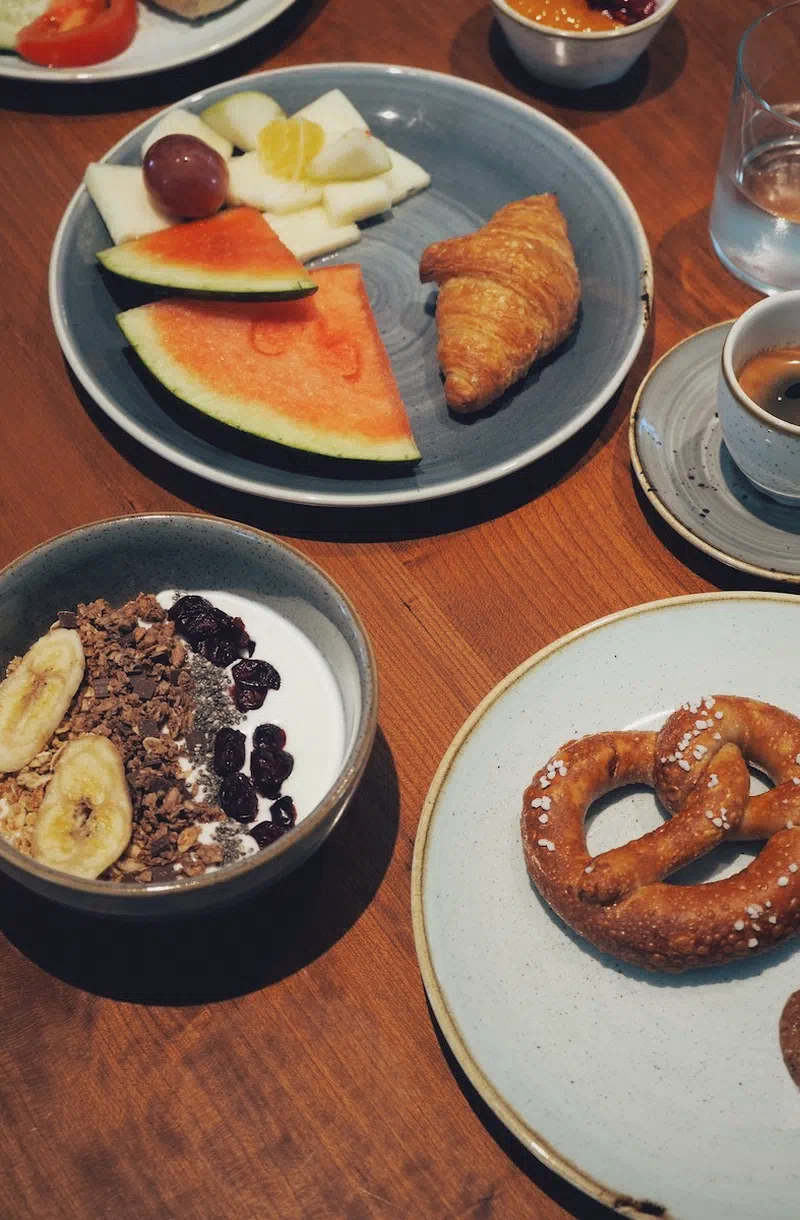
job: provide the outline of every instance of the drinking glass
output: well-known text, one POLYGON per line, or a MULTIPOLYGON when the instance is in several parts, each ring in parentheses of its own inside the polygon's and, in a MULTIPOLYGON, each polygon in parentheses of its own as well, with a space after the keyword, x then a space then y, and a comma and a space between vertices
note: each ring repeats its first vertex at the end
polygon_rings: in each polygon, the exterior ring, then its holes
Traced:
POLYGON ((732 101, 716 182, 710 218, 710 234, 715 251, 729 271, 756 289, 767 294, 800 287, 800 0, 792 0, 763 14, 745 32, 739 44, 732 101))

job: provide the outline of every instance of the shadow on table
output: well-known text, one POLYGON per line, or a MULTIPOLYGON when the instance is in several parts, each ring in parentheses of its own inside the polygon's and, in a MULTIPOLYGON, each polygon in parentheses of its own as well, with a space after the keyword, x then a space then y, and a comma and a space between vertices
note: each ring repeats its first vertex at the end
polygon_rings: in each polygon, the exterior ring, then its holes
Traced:
MULTIPOLYGON (((430 1020, 444 1058, 457 1084, 471 1108, 488 1133, 501 1150, 530 1181, 575 1220, 608 1220, 620 1214, 591 1199, 544 1165, 509 1131, 489 1107, 466 1076, 452 1052, 439 1026, 432 1009, 428 1003, 430 1020)), ((663 1216, 663 1209, 645 1200, 636 1201, 620 1196, 620 1205, 637 1203, 643 1215, 663 1216)))
MULTIPOLYGON (((235 491, 183 470, 140 444, 103 413, 66 366, 74 391, 95 425, 108 441, 144 477, 203 512, 246 523, 285 537, 331 541, 393 541, 432 537, 462 530, 503 516, 532 501, 571 476, 608 444, 624 420, 624 410, 620 405, 621 389, 616 392, 602 410, 568 441, 547 456, 499 480, 459 494, 438 499, 433 510, 430 501, 373 507, 317 507, 290 503, 235 491)), ((648 335, 635 367, 652 350, 648 335)), ((151 511, 153 506, 131 503, 132 511, 151 511)))
POLYGON ((399 823, 399 791, 393 759, 386 740, 379 730, 365 776, 346 813, 319 850, 297 871, 260 895, 208 914, 140 922, 94 917, 59 908, 5 878, 0 885, 0 929, 17 949, 41 968, 75 987, 117 1000, 152 1005, 192 1005, 228 999, 258 990, 301 970, 330 949, 359 919, 377 891, 391 861, 399 823))
POLYGON ((688 44, 684 28, 675 12, 668 18, 648 49, 621 79, 610 84, 586 90, 558 88, 537 80, 517 60, 491 8, 483 8, 469 18, 459 30, 451 45, 450 64, 455 74, 485 81, 485 48, 487 43, 492 63, 504 82, 532 101, 540 101, 559 108, 584 113, 571 115, 568 125, 578 127, 593 123, 608 113, 625 109, 634 103, 654 97, 670 88, 682 71, 687 60, 688 44))
MULTIPOLYGON (((213 85, 251 72, 293 44, 319 15, 329 0, 297 0, 294 4, 274 21, 233 46, 187 65, 117 81, 100 81, 69 85, 17 78, 0 80, 0 109, 62 115, 86 115, 125 112, 142 108, 166 106, 183 97, 213 85)), ((246 0, 258 6, 263 0, 246 0)))

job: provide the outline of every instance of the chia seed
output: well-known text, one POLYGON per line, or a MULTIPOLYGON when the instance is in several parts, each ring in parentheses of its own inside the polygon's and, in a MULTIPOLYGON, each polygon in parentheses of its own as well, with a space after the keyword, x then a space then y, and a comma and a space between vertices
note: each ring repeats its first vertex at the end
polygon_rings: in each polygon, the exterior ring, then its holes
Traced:
POLYGON ((196 769, 198 782, 205 788, 205 801, 216 804, 221 781, 212 768, 214 738, 221 727, 235 727, 244 719, 235 706, 229 691, 231 680, 227 672, 215 666, 199 653, 188 653, 187 662, 195 683, 196 707, 191 740, 187 741, 188 752, 196 769))
POLYGON ((218 824, 214 830, 214 840, 222 848, 223 854, 222 864, 230 864, 244 857, 246 853, 243 847, 243 832, 231 819, 218 824))

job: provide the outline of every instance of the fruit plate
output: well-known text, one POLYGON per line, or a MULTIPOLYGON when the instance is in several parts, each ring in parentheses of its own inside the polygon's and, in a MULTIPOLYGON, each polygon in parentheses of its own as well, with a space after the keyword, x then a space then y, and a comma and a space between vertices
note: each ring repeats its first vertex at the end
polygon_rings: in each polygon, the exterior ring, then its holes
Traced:
MULTIPOLYGON (((215 482, 258 495, 313 505, 381 505, 435 498, 487 483, 551 452, 599 412, 623 380, 642 342, 652 293, 650 256, 644 231, 628 197, 603 163, 574 136, 530 107, 472 82, 421 70, 374 65, 342 64, 271 70, 205 90, 178 104, 197 111, 243 88, 265 90, 291 113, 331 88, 342 88, 380 138, 433 173, 432 187, 396 207, 391 218, 368 224, 359 244, 318 262, 360 262, 379 327, 423 458, 412 468, 312 458, 208 423, 196 411, 152 390, 132 359, 114 317, 121 305, 96 267, 95 253, 109 243, 105 228, 83 186, 73 196, 56 235, 50 266, 51 311, 61 347, 78 380, 106 413, 145 446, 182 467, 215 482), (510 199, 555 190, 569 225, 583 284, 581 314, 574 332, 558 352, 540 364, 491 411, 472 418, 456 418, 446 409, 436 357, 435 289, 418 281, 419 255, 430 241, 473 230, 510 199)), ((156 120, 151 118, 108 152, 106 161, 138 165, 142 141, 156 120)))
POLYGON ((31 63, 11 53, 0 52, 0 78, 70 83, 108 82, 135 77, 180 66, 205 58, 236 44, 270 23, 291 6, 297 0, 239 0, 227 10, 198 21, 188 21, 139 0, 139 27, 132 44, 121 54, 107 61, 80 68, 49 68, 31 63))
MULTIPOLYGON (((777 1033, 781 1009, 800 979, 794 943, 748 961, 679 976, 651 974, 605 956, 571 932, 541 901, 528 879, 518 831, 522 794, 534 771, 568 739, 604 729, 655 728, 684 700, 713 692, 750 695, 800 713, 796 680, 786 663, 785 642, 800 626, 800 601, 786 594, 734 593, 684 597, 636 607, 590 624, 543 649, 502 681, 462 727, 437 770, 423 810, 414 852, 412 894, 416 947, 428 996, 441 1029, 469 1079, 500 1119, 542 1162, 621 1215, 692 1220, 796 1220, 800 1174, 796 1152, 800 1129, 800 1096, 783 1065, 777 1033)), ((630 788, 619 793, 589 825, 588 844, 592 855, 635 837, 660 823, 652 792, 630 788)), ((731 844, 681 874, 683 881, 701 881, 733 873, 753 856, 731 844)))

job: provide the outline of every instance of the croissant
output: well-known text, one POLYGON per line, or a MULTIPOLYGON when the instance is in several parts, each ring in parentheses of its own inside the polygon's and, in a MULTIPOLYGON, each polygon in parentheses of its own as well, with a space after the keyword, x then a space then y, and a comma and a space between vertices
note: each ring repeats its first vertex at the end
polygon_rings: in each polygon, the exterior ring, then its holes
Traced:
POLYGON ((534 361, 554 349, 570 332, 575 322, 580 298, 580 283, 565 220, 554 194, 542 194, 515 201, 501 208, 485 225, 473 233, 436 242, 424 249, 420 262, 420 281, 440 284, 436 313, 439 336, 438 359, 445 377, 445 395, 448 406, 459 412, 474 412, 486 406, 529 370, 534 361))

